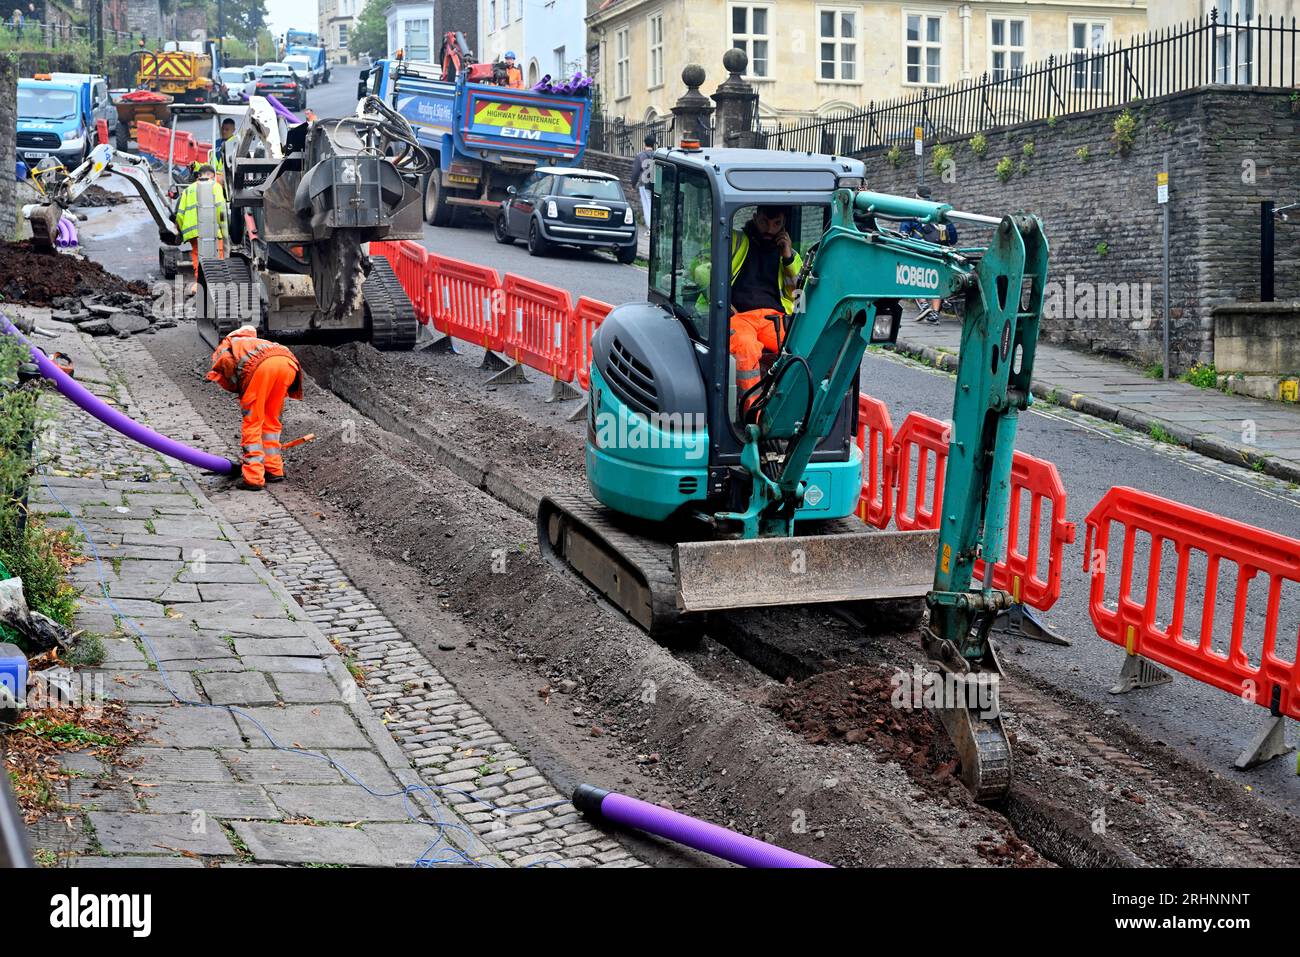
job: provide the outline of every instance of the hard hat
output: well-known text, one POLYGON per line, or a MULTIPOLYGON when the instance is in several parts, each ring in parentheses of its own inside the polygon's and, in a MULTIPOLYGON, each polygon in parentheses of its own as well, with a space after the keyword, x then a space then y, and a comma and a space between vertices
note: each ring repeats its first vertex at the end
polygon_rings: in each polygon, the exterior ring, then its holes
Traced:
POLYGON ((507 51, 505 54, 505 59, 516 59, 516 54, 512 51, 507 51))

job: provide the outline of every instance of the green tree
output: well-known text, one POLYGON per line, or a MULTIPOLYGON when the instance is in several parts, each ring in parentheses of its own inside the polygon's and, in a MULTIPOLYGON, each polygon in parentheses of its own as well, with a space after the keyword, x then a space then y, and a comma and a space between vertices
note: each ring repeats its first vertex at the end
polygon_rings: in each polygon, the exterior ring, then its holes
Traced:
POLYGON ((367 0, 363 9, 357 17, 348 42, 349 52, 355 55, 368 54, 372 57, 384 57, 387 53, 387 28, 386 15, 391 5, 391 0, 367 0))

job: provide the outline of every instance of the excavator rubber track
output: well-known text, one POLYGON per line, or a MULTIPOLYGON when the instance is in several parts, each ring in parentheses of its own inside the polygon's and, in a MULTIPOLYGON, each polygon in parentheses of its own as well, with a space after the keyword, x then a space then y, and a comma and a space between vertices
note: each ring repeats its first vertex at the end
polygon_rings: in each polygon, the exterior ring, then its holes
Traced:
POLYGON ((645 537, 638 524, 621 518, 586 494, 556 494, 542 497, 537 518, 539 544, 543 555, 569 569, 657 640, 665 644, 684 643, 697 636, 705 621, 704 615, 684 615, 679 608, 673 564, 674 543, 645 537))
POLYGON ((201 259, 196 281, 199 286, 196 305, 197 328, 201 338, 214 350, 223 338, 243 324, 260 325, 259 316, 248 314, 249 292, 253 282, 250 262, 239 255, 224 259, 201 259))
POLYGON ((408 351, 414 348, 418 339, 419 323, 412 304, 387 259, 374 258, 362 289, 370 332, 370 342, 375 348, 385 351, 408 351))

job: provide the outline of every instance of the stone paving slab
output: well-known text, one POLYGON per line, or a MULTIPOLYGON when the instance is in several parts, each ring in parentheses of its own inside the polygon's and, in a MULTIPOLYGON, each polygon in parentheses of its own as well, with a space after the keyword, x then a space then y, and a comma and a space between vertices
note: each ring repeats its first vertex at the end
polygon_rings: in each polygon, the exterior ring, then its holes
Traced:
POLYGON ((172 706, 164 707, 141 706, 132 710, 132 717, 145 734, 141 743, 160 747, 205 748, 243 745, 244 740, 233 716, 223 709, 213 708, 172 706))
POLYGON ((160 814, 121 812, 91 812, 88 816, 95 833, 96 841, 103 851, 110 853, 154 853, 163 854, 188 851, 206 855, 234 855, 234 850, 215 819, 200 829, 196 829, 194 816, 189 813, 160 814))
MULTIPOLYGON (((221 759, 238 780, 258 784, 286 784, 321 785, 342 783, 343 775, 326 761, 307 758, 270 749, 226 749, 221 752, 221 759)), ((370 778, 357 769, 363 764, 362 756, 369 753, 359 750, 331 752, 341 756, 337 759, 369 786, 384 785, 392 782, 391 773, 387 780, 380 778, 373 785, 370 778)))
POLYGON ((242 709, 235 719, 253 747, 270 747, 271 743, 255 726, 254 721, 283 746, 303 748, 365 748, 371 745, 347 709, 340 705, 323 705, 295 705, 282 707, 242 709))
POLYGON ((164 677, 160 672, 148 670, 95 669, 82 672, 93 676, 103 676, 105 694, 108 698, 135 703, 171 703, 177 695, 188 700, 198 700, 199 693, 190 675, 185 673, 168 674, 164 677))
POLYGON ((325 785, 286 784, 266 786, 267 793, 288 818, 308 818, 313 820, 331 822, 375 821, 404 822, 410 820, 400 799, 374 796, 355 784, 325 785))
POLYGON ((234 775, 216 751, 201 749, 184 749, 140 747, 128 749, 123 756, 134 783, 144 784, 169 781, 219 783, 234 781, 234 775))
MULTIPOLYGON (((357 828, 244 822, 233 822, 232 828, 257 861, 290 864, 319 863, 358 866, 378 866, 388 864, 392 861, 370 837, 357 828)), ((406 826, 418 831, 428 831, 419 825, 411 824, 406 826)))
MULTIPOLYGON (((76 866, 290 866, 308 864, 411 865, 436 842, 432 857, 447 867, 472 860, 495 867, 537 862, 611 866, 638 864, 616 840, 583 823, 549 783, 462 698, 271 495, 250 497, 132 444, 66 404, 55 403, 59 426, 41 444, 47 463, 31 501, 57 516, 66 511, 79 519, 102 558, 76 567, 71 575, 84 592, 76 624, 104 637, 105 659, 91 677, 102 676, 106 692, 125 701, 140 738, 110 767, 85 752, 63 755, 66 765, 83 773, 64 788, 65 816, 44 819, 32 830, 33 844, 76 866), (450 790, 445 776, 480 767, 491 757, 518 775, 502 779, 501 806, 549 806, 509 821, 495 813, 485 784, 474 803, 450 790), (375 679, 360 687, 327 637, 364 662, 375 679), (261 727, 283 746, 320 752, 321 757, 276 750, 261 727), (194 705, 173 702, 167 686, 194 705), (462 817, 453 804, 473 809, 462 817)), ((130 416, 205 448, 228 452, 232 438, 214 435, 139 344, 129 340, 95 343, 52 321, 63 332, 53 346, 72 355, 82 376, 130 416), (126 391, 116 370, 124 368, 139 395, 126 391)), ((52 526, 78 527, 75 519, 55 516, 52 526)))
POLYGON ((227 673, 203 673, 200 678, 206 698, 214 704, 247 706, 275 704, 278 700, 265 675, 256 671, 243 671, 227 673))
POLYGON ((80 856, 71 859, 70 866, 77 868, 202 868, 206 865, 199 859, 183 857, 152 857, 128 855, 114 857, 108 856, 80 856))
POLYGON ((284 701, 289 702, 318 702, 332 700, 337 694, 337 689, 331 679, 323 673, 273 672, 270 675, 284 701))
POLYGON ((180 812, 190 813, 201 811, 213 818, 264 819, 276 820, 282 817, 282 812, 269 800, 265 791, 260 786, 239 783, 171 782, 157 785, 143 794, 143 799, 149 811, 155 813, 180 812))

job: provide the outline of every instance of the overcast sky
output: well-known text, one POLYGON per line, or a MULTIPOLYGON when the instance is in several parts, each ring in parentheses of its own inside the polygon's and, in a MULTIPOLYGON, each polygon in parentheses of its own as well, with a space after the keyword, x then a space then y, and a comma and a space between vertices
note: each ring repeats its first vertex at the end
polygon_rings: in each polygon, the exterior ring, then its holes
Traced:
POLYGON ((268 25, 273 35, 279 36, 289 29, 304 29, 314 31, 318 30, 318 19, 315 3, 305 3, 300 0, 265 0, 268 13, 268 25))

